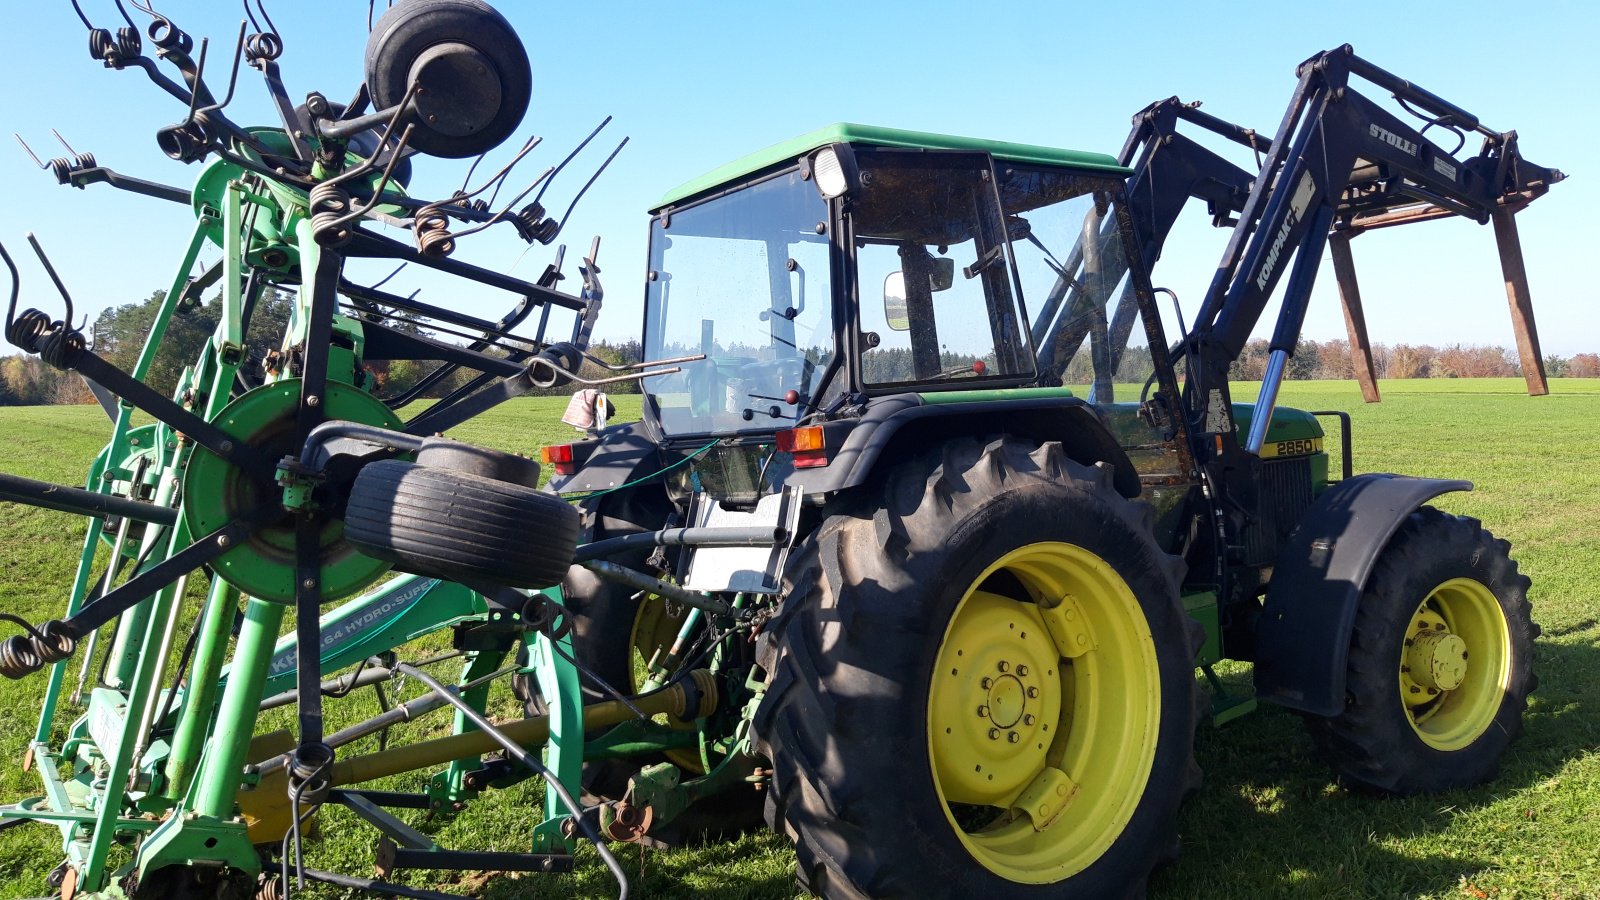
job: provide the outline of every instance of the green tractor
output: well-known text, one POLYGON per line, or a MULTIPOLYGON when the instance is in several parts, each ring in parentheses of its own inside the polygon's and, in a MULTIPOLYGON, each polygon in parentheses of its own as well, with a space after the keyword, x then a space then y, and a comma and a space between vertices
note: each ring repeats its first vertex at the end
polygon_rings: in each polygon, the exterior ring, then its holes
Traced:
POLYGON ((1170 100, 1144 110, 1121 157, 851 125, 829 127, 748 157, 670 193, 653 212, 641 364, 609 366, 587 351, 604 295, 592 243, 577 294, 560 290, 562 250, 534 282, 454 258, 458 242, 493 226, 548 246, 563 226, 540 205, 544 189, 586 141, 497 212, 491 201, 535 138, 478 187, 430 200, 409 193, 411 160, 482 158, 517 130, 529 100, 530 62, 510 23, 479 0, 406 0, 373 24, 356 101, 288 103, 272 20, 236 37, 228 91, 187 32, 145 5, 146 29, 86 27, 94 60, 144 75, 188 110, 157 142, 172 160, 202 165, 193 191, 116 174, 85 154, 41 164, 63 185, 106 184, 192 209, 198 220, 135 365, 123 371, 81 332, 64 280, 30 240, 66 310, 20 307, 21 279, 9 253, 4 337, 48 365, 83 376, 112 418, 110 441, 79 488, 0 472, 0 498, 87 517, 66 611, 0 639, 0 677, 48 679, 25 758, 43 794, 0 806, 0 830, 29 822, 57 830, 63 859, 50 878, 63 899, 284 898, 310 882, 426 900, 453 896, 392 880, 407 870, 569 872, 588 842, 627 897, 630 884, 610 842, 657 842, 766 819, 796 842, 801 882, 824 897, 1133 895, 1177 848, 1176 811, 1198 782, 1193 731, 1270 701, 1301 713, 1343 784, 1390 795, 1447 789, 1487 780, 1521 727, 1537 630, 1508 544, 1425 503, 1468 482, 1353 473, 1348 417, 1335 478, 1320 417, 1276 404, 1324 246, 1372 228, 1454 214, 1494 222, 1508 276, 1527 307, 1512 215, 1563 177, 1521 158, 1515 137, 1339 48, 1306 61, 1285 124, 1271 141, 1170 100), (571 383, 585 386, 566 417, 594 434, 544 451, 554 497, 531 460, 442 436, 514 397, 571 383), (1164 321, 1149 276, 1179 209, 1199 197, 1232 233, 1217 275, 1190 323, 1164 321), (446 846, 406 809, 465 814, 480 796, 539 776, 547 789, 521 852, 446 846), (361 261, 424 267, 458 287, 510 293, 514 305, 496 321, 416 298, 356 279, 361 261), (337 806, 377 832, 376 877, 320 869, 303 851, 319 811, 337 806), (169 325, 216 287, 214 331, 169 398, 146 382, 169 325), (1228 370, 1286 275, 1267 372, 1254 403, 1234 403, 1228 370), (1443 149, 1351 88, 1352 75, 1392 92, 1439 130, 1485 135, 1478 155, 1443 149), (283 127, 241 126, 225 113, 241 63, 261 74, 283 127), (1251 174, 1176 134, 1182 120, 1260 152, 1251 174), (634 380, 644 387, 643 420, 607 428, 599 389, 634 380), (1211 666, 1225 658, 1253 663, 1253 692, 1224 691, 1211 666), (448 709, 451 732, 386 743, 392 729, 448 709), (494 722, 491 689, 508 681, 526 709, 520 722, 494 722), (289 317, 264 347, 247 339, 275 296, 289 317), (370 686, 382 711, 362 718, 344 698, 370 686), (292 705, 293 729, 265 730, 266 713, 292 705), (419 375, 399 387, 378 377, 399 362, 419 375), (404 681, 421 695, 391 704, 383 688, 404 681), (186 601, 189 578, 209 582, 200 608, 186 601), (208 243, 222 260, 196 271, 208 243))
MULTIPOLYGON (((1467 786, 1489 779, 1521 727, 1537 630, 1510 546, 1473 521, 1424 504, 1470 483, 1351 471, 1348 416, 1342 416, 1342 472, 1331 473, 1321 416, 1275 404, 1327 239, 1424 205, 1482 218, 1535 197, 1562 175, 1521 160, 1512 137, 1497 134, 1478 157, 1457 160, 1347 87, 1353 73, 1490 136, 1470 115, 1338 48, 1308 60, 1294 106, 1255 174, 1139 194, 1157 167, 1138 128, 1122 157, 846 124, 823 128, 734 162, 669 193, 653 211, 643 333, 645 359, 692 360, 643 384, 644 418, 544 452, 558 473, 552 488, 582 501, 588 547, 635 547, 626 563, 682 590, 731 591, 754 624, 745 721, 769 825, 795 840, 800 883, 825 896, 1118 896, 1140 892, 1150 871, 1177 853, 1176 810, 1201 779, 1192 748, 1199 720, 1225 721, 1267 701, 1299 712, 1342 784, 1395 796, 1467 786), (1191 326, 1169 334, 1148 275, 1176 205, 1206 195, 1220 221, 1238 217, 1220 272, 1191 326), (1283 273, 1289 275, 1265 382, 1255 403, 1233 403, 1228 373, 1283 273), (712 525, 775 528, 793 548, 671 547, 670 533, 712 525), (1225 692, 1211 665, 1227 658, 1254 663, 1253 695, 1225 692)), ((589 567, 563 584, 579 659, 609 680, 639 688, 692 653, 696 611, 589 567)), ((591 763, 585 779, 592 794, 640 799, 716 765, 680 752, 663 764, 591 763)), ((711 811, 724 824, 743 804, 735 800, 711 811)))

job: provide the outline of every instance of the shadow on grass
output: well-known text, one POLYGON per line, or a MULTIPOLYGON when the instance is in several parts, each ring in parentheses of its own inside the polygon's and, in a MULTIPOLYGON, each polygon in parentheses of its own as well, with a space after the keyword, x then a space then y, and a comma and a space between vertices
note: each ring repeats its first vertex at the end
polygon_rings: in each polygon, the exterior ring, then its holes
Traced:
POLYGON ((1539 642, 1535 667, 1542 681, 1524 718, 1525 733, 1507 752, 1498 779, 1476 788, 1423 797, 1385 798, 1351 792, 1336 786, 1296 715, 1272 707, 1218 731, 1202 725, 1196 750, 1207 783, 1183 810, 1180 826, 1184 852, 1178 864, 1156 874, 1150 885, 1151 899, 1219 896, 1385 898, 1446 894, 1468 897, 1475 874, 1500 867, 1504 853, 1520 848, 1506 838, 1521 827, 1526 810, 1516 796, 1551 778, 1600 742, 1600 644, 1539 642))

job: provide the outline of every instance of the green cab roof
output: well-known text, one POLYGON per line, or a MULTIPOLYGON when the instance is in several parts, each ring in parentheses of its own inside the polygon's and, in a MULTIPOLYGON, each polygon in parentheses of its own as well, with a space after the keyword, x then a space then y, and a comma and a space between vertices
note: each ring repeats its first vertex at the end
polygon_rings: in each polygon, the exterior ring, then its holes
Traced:
POLYGON ((997 159, 1022 163, 1067 166, 1126 176, 1132 171, 1118 164, 1114 157, 1100 153, 1068 150, 1027 144, 988 140, 849 123, 836 123, 779 143, 731 162, 671 190, 652 208, 652 212, 742 179, 761 170, 791 161, 822 146, 838 143, 905 149, 946 150, 988 153, 997 159))

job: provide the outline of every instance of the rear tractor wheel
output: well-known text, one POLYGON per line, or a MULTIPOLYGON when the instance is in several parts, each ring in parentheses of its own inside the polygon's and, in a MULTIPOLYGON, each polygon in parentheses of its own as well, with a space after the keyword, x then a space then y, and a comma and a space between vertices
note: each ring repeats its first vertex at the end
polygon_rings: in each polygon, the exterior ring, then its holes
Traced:
POLYGON ((1383 551, 1360 598, 1349 652, 1345 709, 1338 717, 1307 719, 1309 730, 1341 782, 1356 788, 1399 795, 1434 792, 1475 785, 1494 777, 1506 748, 1520 734, 1527 697, 1537 683, 1532 671, 1533 641, 1539 635, 1526 595, 1530 583, 1509 557, 1509 543, 1495 538, 1476 521, 1425 507, 1412 514, 1383 551))
POLYGON ((1198 630, 1177 599, 1182 564, 1155 545, 1145 509, 1116 494, 1107 468, 1084 466, 1065 458, 1059 445, 1006 440, 958 441, 891 474, 880 508, 856 515, 835 514, 796 555, 770 687, 755 724, 774 771, 768 818, 795 840, 800 880, 823 896, 1116 897, 1140 894, 1152 868, 1176 854, 1175 813, 1200 776, 1192 756, 1196 686, 1192 665, 1198 630))

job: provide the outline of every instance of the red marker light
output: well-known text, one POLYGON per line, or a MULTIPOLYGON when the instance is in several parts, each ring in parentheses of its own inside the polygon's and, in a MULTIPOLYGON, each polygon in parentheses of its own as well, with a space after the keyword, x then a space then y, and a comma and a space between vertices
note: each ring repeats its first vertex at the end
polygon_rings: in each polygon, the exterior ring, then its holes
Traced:
POLYGON ((566 444, 543 447, 540 452, 541 461, 552 466, 556 474, 563 475, 572 475, 578 470, 573 458, 573 445, 566 444))
POLYGON ((822 426, 809 426, 807 427, 780 431, 775 434, 777 449, 781 452, 792 454, 794 466, 798 468, 822 467, 828 464, 824 438, 824 432, 822 426))
POLYGON ((972 368, 973 372, 980 376, 985 375, 987 366, 982 360, 978 360, 973 363, 972 368))

